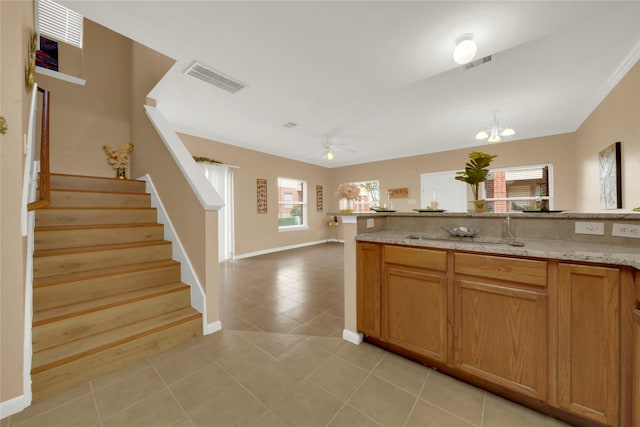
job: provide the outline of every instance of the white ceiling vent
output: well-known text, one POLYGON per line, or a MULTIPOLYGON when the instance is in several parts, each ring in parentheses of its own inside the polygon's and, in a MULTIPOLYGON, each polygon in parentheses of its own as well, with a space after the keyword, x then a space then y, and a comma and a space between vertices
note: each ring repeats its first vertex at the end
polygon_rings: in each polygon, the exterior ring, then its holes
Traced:
POLYGON ((247 85, 231 78, 209 67, 195 61, 193 61, 184 72, 184 74, 194 77, 212 85, 225 90, 231 93, 235 93, 243 88, 247 87, 247 85))
POLYGON ((466 70, 485 64, 494 60, 494 55, 489 55, 474 61, 468 63, 463 66, 466 70))

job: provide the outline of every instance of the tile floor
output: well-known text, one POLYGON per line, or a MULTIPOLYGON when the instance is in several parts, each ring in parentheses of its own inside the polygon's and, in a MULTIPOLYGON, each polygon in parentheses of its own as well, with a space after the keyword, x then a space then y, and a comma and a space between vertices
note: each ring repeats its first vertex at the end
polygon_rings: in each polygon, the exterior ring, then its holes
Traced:
POLYGON ((328 244, 230 262, 222 266, 221 308, 224 331, 192 340, 178 347, 50 398, 0 422, 0 427, 67 426, 135 427, 266 426, 391 426, 450 426, 521 427, 560 426, 564 424, 368 344, 356 346, 342 340, 342 245, 328 244))

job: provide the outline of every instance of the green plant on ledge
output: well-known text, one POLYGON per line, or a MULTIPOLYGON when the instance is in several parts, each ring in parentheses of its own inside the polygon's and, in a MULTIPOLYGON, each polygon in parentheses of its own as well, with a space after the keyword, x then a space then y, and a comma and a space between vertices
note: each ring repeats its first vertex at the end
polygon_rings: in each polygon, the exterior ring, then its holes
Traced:
POLYGON ((481 152, 473 152, 468 155, 470 160, 466 163, 464 171, 456 172, 455 179, 466 183, 470 185, 473 193, 474 200, 479 200, 479 184, 486 181, 487 177, 490 172, 488 168, 492 161, 498 155, 492 155, 481 152))
POLYGON ((197 162, 207 163, 216 164, 223 164, 225 163, 207 157, 199 156, 193 156, 194 161, 197 162))

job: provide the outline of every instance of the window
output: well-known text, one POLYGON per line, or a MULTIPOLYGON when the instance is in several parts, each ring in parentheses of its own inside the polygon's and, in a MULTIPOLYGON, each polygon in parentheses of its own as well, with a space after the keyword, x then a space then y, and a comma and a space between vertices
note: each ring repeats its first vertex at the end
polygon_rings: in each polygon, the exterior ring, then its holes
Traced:
POLYGON ((38 33, 69 44, 82 49, 83 37, 83 16, 61 5, 50 0, 39 0, 36 4, 37 21, 36 25, 38 33))
POLYGON ((380 204, 379 195, 379 180, 372 180, 370 181, 352 182, 360 187, 360 192, 357 200, 355 204, 354 212, 368 212, 371 207, 376 207, 380 204))
POLYGON ((279 231, 285 231, 307 229, 307 186, 306 181, 298 179, 286 178, 278 177, 278 227, 279 231))
POLYGON ((489 211, 500 213, 528 210, 537 210, 543 208, 552 209, 553 202, 552 189, 552 164, 536 165, 512 168, 492 169, 485 184, 487 207, 489 211))

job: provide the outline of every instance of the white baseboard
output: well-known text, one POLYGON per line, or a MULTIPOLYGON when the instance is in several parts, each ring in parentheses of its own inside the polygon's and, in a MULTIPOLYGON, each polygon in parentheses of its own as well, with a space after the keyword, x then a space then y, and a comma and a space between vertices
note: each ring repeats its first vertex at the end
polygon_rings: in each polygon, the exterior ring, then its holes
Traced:
POLYGON ((344 340, 357 345, 361 344, 363 341, 363 334, 362 334, 345 329, 343 330, 343 334, 342 336, 344 340))
POLYGON ((6 418, 23 410, 31 405, 31 400, 25 395, 21 395, 3 402, 0 402, 0 419, 6 418))
POLYGON ((206 325, 205 330, 205 335, 208 335, 219 331, 222 330, 222 326, 221 321, 220 322, 219 320, 212 323, 206 325))
POLYGON ((331 238, 326 240, 328 241, 326 242, 331 243, 343 243, 344 245, 344 240, 342 239, 333 239, 331 238))
POLYGON ((326 243, 331 241, 328 239, 324 240, 309 242, 293 245, 268 249, 260 251, 238 255, 234 255, 233 259, 242 259, 262 255, 283 251, 293 249, 322 244, 326 243))

